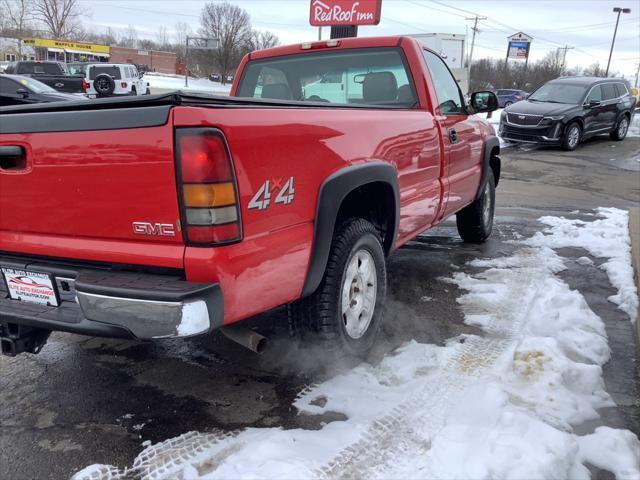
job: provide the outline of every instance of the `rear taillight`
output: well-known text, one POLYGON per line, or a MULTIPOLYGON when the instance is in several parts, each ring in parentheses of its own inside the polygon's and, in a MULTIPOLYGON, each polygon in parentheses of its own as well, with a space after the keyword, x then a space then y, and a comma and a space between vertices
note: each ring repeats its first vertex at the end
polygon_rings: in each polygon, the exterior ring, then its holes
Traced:
POLYGON ((85 92, 90 88, 90 86, 88 82, 84 79, 82 79, 82 91, 85 92))
POLYGON ((121 87, 123 88, 127 88, 127 82, 121 82, 121 87))
POLYGON ((176 152, 181 183, 180 190, 186 239, 189 244, 204 245, 219 245, 241 240, 242 234, 240 214, 236 181, 227 147, 223 135, 219 130, 208 128, 188 128, 176 130, 176 152))

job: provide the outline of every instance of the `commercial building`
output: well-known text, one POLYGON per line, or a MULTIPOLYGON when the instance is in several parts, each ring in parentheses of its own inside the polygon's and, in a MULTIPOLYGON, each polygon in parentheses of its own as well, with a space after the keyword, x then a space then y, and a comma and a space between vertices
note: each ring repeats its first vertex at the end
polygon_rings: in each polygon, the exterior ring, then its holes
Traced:
POLYGON ((127 63, 140 65, 144 65, 149 71, 153 71, 161 73, 172 74, 176 73, 177 61, 177 55, 172 52, 150 50, 146 50, 118 47, 112 46, 110 49, 110 54, 109 63, 127 63))
POLYGON ((0 38, 0 61, 9 61, 24 60, 59 61, 68 63, 81 62, 91 62, 128 63, 144 66, 147 70, 170 74, 176 73, 177 63, 177 55, 172 52, 127 48, 82 42, 39 38, 29 38, 21 40, 13 38, 0 38))
POLYGON ((34 49, 36 53, 36 60, 50 60, 66 62, 105 62, 109 60, 110 54, 109 55, 110 46, 82 42, 37 38, 28 38, 23 40, 23 46, 30 47, 34 49))

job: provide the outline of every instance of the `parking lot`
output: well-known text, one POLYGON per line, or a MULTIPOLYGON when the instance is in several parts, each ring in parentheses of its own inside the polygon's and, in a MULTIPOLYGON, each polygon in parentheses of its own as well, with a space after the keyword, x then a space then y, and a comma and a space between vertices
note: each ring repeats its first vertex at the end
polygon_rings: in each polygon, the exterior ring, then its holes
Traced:
MULTIPOLYGON (((90 464, 106 464, 122 469, 131 466, 142 448, 195 430, 216 440, 251 427, 314 430, 348 417, 338 409, 315 415, 301 413, 292 403, 312 387, 351 369, 353 365, 327 365, 322 351, 301 350, 288 336, 286 311, 283 307, 251 320, 252 326, 270 339, 264 355, 253 354, 218 334, 205 338, 138 343, 54 333, 41 354, 0 358, 0 424, 0 478, 66 478, 90 464)), ((465 313, 458 301, 464 291, 446 279, 474 269, 467 262, 479 258, 500 258, 512 254, 517 248, 514 241, 532 236, 543 228, 537 219, 545 215, 588 219, 597 207, 637 208, 640 191, 640 137, 614 143, 606 136, 590 140, 574 152, 540 148, 516 148, 503 151, 503 175, 498 189, 496 226, 492 240, 481 246, 462 244, 451 221, 406 245, 390 257, 388 296, 383 339, 372 359, 374 364, 403 343, 413 340, 423 344, 443 345, 449 340, 466 334, 486 336, 480 329, 463 322, 465 313)), ((640 386, 637 378, 633 326, 624 313, 605 299, 615 292, 605 273, 576 260, 589 255, 581 248, 562 248, 557 251, 568 268, 558 275, 572 288, 582 294, 592 311, 604 320, 612 358, 604 367, 604 385, 616 404, 599 410, 600 416, 575 428, 576 433, 589 434, 598 424, 627 429, 640 435, 640 386)), ((350 469, 329 470, 328 476, 360 476, 370 471, 353 462, 350 469)), ((609 478, 607 473, 590 466, 599 478, 609 478)), ((214 471, 217 465, 213 457, 204 471, 214 471)), ((470 356, 471 364, 482 360, 470 356)))

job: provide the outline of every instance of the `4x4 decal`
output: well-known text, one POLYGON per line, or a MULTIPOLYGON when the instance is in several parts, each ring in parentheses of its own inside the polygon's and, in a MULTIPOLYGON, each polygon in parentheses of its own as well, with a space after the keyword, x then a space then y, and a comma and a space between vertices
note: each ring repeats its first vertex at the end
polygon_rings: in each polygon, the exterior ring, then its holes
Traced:
POLYGON ((250 201, 248 205, 248 209, 253 209, 264 210, 268 208, 271 203, 271 197, 273 192, 278 191, 274 203, 279 203, 287 205, 293 202, 295 196, 294 181, 294 177, 291 177, 282 185, 283 178, 267 180, 264 182, 250 201))

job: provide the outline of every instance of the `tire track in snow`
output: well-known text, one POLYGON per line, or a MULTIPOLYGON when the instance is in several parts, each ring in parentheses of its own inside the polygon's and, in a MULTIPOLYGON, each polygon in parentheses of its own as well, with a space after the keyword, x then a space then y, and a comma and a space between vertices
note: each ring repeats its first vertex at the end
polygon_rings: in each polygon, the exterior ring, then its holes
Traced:
MULTIPOLYGON (((463 311, 468 315, 493 313, 491 321, 484 329, 489 335, 485 337, 469 336, 443 368, 441 374, 429 378, 429 382, 408 400, 371 424, 359 442, 344 449, 328 464, 315 470, 317 477, 326 479, 339 478, 388 478, 397 465, 398 460, 408 456, 415 458, 426 455, 431 445, 429 438, 425 438, 425 432, 432 439, 445 425, 445 418, 450 404, 449 400, 488 376, 489 369, 513 342, 515 334, 528 315, 538 292, 544 287, 544 280, 549 273, 544 266, 528 266, 498 271, 503 274, 519 277, 508 281, 509 285, 518 287, 503 292, 503 299, 498 305, 472 301, 463 305, 463 311)), ((471 276, 484 283, 492 269, 471 276)), ((434 478, 426 464, 418 475, 423 478, 434 478)), ((496 291, 501 290, 501 284, 485 285, 496 291)), ((529 259, 535 263, 535 255, 529 255, 529 259)))

